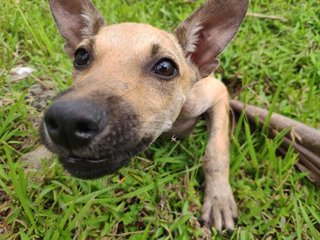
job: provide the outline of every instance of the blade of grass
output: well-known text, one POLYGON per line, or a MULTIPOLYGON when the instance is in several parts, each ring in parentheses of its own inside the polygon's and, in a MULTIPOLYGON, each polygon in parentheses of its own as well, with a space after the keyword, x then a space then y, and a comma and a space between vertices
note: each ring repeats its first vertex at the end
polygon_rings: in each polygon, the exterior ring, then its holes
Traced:
POLYGON ((20 171, 18 171, 16 167, 11 158, 9 149, 5 146, 4 148, 9 168, 9 172, 8 175, 9 175, 15 190, 15 192, 25 212, 27 217, 30 222, 32 227, 35 227, 36 223, 31 209, 31 204, 28 198, 26 193, 27 189, 26 190, 27 183, 25 175, 20 171))

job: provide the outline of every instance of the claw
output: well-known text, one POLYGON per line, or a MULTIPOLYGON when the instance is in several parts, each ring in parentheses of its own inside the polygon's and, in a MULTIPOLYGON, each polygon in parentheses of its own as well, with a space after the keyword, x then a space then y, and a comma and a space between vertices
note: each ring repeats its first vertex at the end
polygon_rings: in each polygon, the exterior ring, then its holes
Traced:
POLYGON ((207 221, 201 218, 200 217, 199 222, 202 228, 203 227, 208 226, 209 225, 207 221))
POLYGON ((227 229, 225 222, 223 222, 221 226, 221 229, 222 231, 227 229))
POLYGON ((227 233, 228 235, 232 235, 233 234, 233 230, 229 229, 228 228, 227 233))

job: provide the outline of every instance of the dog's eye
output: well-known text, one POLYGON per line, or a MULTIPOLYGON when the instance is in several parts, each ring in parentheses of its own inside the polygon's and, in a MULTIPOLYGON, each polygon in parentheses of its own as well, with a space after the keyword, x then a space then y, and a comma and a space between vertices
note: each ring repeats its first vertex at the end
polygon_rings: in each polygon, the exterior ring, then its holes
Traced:
POLYGON ((162 59, 155 64, 152 70, 153 73, 166 80, 169 80, 175 77, 178 73, 178 68, 175 62, 172 60, 168 58, 163 58, 165 59, 162 59))
POLYGON ((75 54, 75 58, 73 63, 75 68, 78 69, 83 69, 87 66, 89 65, 90 61, 90 56, 87 50, 83 48, 80 48, 76 50, 75 54))

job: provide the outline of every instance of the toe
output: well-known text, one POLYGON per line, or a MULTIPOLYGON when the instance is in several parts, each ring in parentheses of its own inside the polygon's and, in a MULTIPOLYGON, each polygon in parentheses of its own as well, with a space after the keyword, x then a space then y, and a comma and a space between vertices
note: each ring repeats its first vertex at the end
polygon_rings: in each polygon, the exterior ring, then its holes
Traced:
POLYGON ((226 207, 223 211, 223 218, 224 224, 224 228, 228 230, 233 230, 235 226, 234 219, 232 215, 232 213, 231 209, 227 208, 226 207))
POLYGON ((223 224, 222 220, 222 216, 221 212, 219 208, 214 208, 213 207, 212 212, 213 223, 218 232, 221 232, 222 230, 222 224, 223 224))
POLYGON ((211 226, 211 214, 212 204, 210 200, 211 199, 205 199, 204 204, 202 210, 201 218, 201 222, 202 222, 204 226, 207 225, 211 226))
POLYGON ((237 219, 238 213, 237 207, 235 202, 233 201, 232 200, 229 204, 229 207, 231 211, 232 215, 233 218, 236 219, 237 219))

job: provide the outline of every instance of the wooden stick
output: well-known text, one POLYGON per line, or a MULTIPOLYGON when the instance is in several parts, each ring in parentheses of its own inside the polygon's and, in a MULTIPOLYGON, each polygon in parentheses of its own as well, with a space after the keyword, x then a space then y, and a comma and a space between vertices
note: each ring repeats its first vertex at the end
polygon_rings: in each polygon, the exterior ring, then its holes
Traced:
POLYGON ((250 17, 260 18, 261 19, 265 19, 278 20, 285 23, 289 21, 285 18, 281 16, 269 15, 262 14, 258 13, 247 13, 246 15, 250 17))
MULTIPOLYGON (((281 132, 283 129, 290 128, 291 130, 289 134, 289 138, 297 142, 316 154, 316 155, 320 156, 320 130, 313 128, 294 120, 276 113, 272 113, 270 121, 271 126, 281 132)), ((259 119, 265 120, 268 114, 267 110, 255 106, 249 105, 245 105, 244 103, 234 100, 230 101, 231 106, 234 111, 239 113, 243 110, 245 110, 246 115, 252 119, 255 119, 255 117, 259 117, 259 119)))
MULTIPOLYGON (((316 129, 312 128, 301 123, 276 113, 272 113, 268 128, 269 132, 269 136, 273 138, 277 136, 279 132, 287 128, 291 129, 289 133, 283 137, 281 146, 278 150, 284 155, 291 145, 293 146, 299 156, 299 161, 297 164, 298 169, 302 171, 306 171, 309 173, 308 177, 314 182, 320 185, 320 131, 316 129)), ((243 111, 246 115, 250 123, 254 124, 258 118, 259 123, 262 127, 269 113, 267 110, 254 106, 250 105, 246 105, 243 103, 235 100, 231 100, 230 104, 233 111, 239 114, 243 111)))

